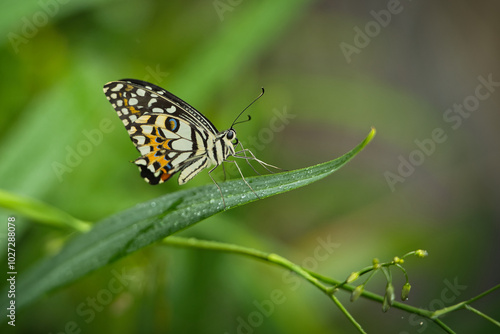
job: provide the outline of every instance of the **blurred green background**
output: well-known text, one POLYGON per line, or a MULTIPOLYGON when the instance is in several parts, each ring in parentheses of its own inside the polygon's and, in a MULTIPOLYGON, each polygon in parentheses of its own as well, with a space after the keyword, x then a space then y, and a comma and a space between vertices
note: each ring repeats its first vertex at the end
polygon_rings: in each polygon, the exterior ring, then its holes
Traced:
MULTIPOLYGON (((84 220, 95 221, 149 199, 180 189, 176 181, 152 187, 140 178, 136 167, 129 162, 139 156, 101 88, 106 82, 128 77, 149 81, 173 92, 205 114, 221 130, 228 128, 236 115, 265 87, 266 93, 249 111, 253 121, 237 126, 238 136, 262 160, 291 170, 339 157, 361 141, 373 125, 377 130, 376 138, 353 162, 332 176, 308 187, 219 214, 179 234, 235 243, 277 253, 328 276, 343 279, 351 272, 370 264, 373 256, 385 260, 422 247, 431 255, 423 260, 412 258, 405 264, 413 287, 408 304, 434 309, 473 297, 499 282, 500 230, 499 126, 500 80, 500 4, 488 1, 399 1, 310 1, 302 0, 252 1, 107 1, 29 0, 5 3, 0 14, 1 48, 0 189, 39 199, 84 220), (329 256, 317 257, 319 249, 329 256)), ((65 333, 77 328, 86 333, 358 333, 343 315, 321 292, 277 268, 238 256, 152 245, 42 299, 17 313, 15 329, 2 323, 1 333, 65 333), (130 276, 111 296, 105 294, 117 272, 130 276), (262 309, 277 291, 282 293, 281 303, 262 309)), ((351 305, 345 292, 338 293, 343 302, 368 332, 401 333, 441 333, 434 324, 397 310, 382 314, 381 305, 361 299, 351 305)), ((46 227, 17 215, 17 264, 19 276, 37 261, 58 251, 73 232, 46 227)), ((447 316, 444 322, 459 332, 491 333, 496 328, 471 313, 460 311, 447 316)), ((499 320, 498 292, 473 305, 499 320)), ((211 183, 205 171, 183 188, 211 183)), ((385 284, 381 276, 366 288, 383 294, 385 284)), ((6 227, 1 232, 2 264, 6 264, 6 227)), ((405 281, 394 272, 397 292, 405 281)), ((0 218, 4 223, 12 212, 2 209, 0 218)), ((245 175, 255 174, 246 167, 245 175)))

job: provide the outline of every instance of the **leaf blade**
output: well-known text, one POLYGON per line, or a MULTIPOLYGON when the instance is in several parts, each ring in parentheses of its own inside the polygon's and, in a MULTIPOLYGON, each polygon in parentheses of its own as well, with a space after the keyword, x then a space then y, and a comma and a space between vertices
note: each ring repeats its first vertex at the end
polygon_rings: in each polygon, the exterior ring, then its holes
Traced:
MULTIPOLYGON (((223 210, 223 206, 218 189, 213 185, 205 185, 168 194, 156 199, 145 202, 104 219, 96 224, 89 232, 76 237, 65 245, 61 252, 51 258, 43 260, 19 279, 18 289, 23 292, 17 299, 16 304, 19 309, 44 294, 66 285, 87 274, 165 237, 188 227, 223 210)), ((362 150, 374 137, 376 129, 372 129, 366 138, 353 149, 339 158, 317 165, 283 173, 259 176, 246 179, 262 199, 307 185, 328 176, 343 166, 362 150)), ((220 184, 229 209, 255 201, 255 195, 246 185, 243 180, 233 180, 220 184)), ((2 305, 7 307, 8 300, 2 299, 2 305)))

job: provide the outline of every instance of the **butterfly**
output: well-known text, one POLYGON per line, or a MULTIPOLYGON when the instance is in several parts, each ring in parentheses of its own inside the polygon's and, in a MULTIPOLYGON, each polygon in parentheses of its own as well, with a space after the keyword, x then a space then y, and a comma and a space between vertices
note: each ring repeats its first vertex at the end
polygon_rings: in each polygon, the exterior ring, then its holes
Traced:
POLYGON ((162 88, 148 82, 132 79, 123 79, 105 84, 103 89, 106 96, 122 121, 130 137, 141 156, 133 162, 137 165, 144 180, 153 185, 160 184, 170 179, 174 174, 179 173, 178 182, 181 185, 189 181, 204 169, 215 166, 209 170, 208 174, 219 190, 225 208, 225 201, 220 187, 210 174, 218 167, 225 162, 234 163, 247 185, 258 198, 259 197, 244 178, 240 168, 235 160, 226 160, 230 156, 245 159, 255 171, 249 160, 255 160, 269 171, 268 167, 279 169, 256 158, 250 150, 244 148, 237 138, 234 125, 245 121, 236 122, 247 108, 263 95, 264 91, 246 108, 237 117, 229 129, 220 131, 203 115, 183 100, 162 88), (239 144, 242 149, 237 152, 235 148, 239 144))

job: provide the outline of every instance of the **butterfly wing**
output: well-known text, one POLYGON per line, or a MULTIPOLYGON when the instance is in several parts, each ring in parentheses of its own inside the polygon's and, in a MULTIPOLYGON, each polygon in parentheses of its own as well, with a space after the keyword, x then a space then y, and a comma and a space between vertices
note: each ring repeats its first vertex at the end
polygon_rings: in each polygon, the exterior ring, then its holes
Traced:
MULTIPOLYGON (((141 171, 141 175, 149 184, 156 184, 164 182, 177 172, 187 168, 198 171, 192 176, 207 166, 206 144, 208 140, 213 140, 217 131, 214 125, 199 112, 181 99, 161 88, 152 84, 142 81, 129 79, 107 83, 104 87, 105 94, 113 106, 126 128, 135 146, 142 156, 134 161, 141 171)), ((179 183, 188 182, 183 179, 179 183)))

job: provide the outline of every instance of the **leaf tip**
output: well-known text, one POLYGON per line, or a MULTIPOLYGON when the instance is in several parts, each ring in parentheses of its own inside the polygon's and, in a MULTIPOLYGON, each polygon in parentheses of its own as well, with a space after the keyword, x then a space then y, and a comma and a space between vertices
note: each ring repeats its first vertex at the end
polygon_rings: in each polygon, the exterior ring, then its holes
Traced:
POLYGON ((369 140, 370 141, 376 134, 376 128, 372 126, 371 129, 371 130, 368 136, 369 140))

